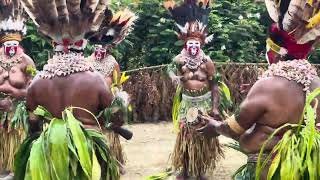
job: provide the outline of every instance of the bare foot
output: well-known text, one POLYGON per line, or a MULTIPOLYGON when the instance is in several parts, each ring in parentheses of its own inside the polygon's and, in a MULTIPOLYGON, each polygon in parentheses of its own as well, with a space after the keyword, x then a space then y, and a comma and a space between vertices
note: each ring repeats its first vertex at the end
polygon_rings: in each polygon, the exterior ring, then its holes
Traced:
POLYGON ((202 175, 200 177, 199 175, 199 180, 208 180, 208 178, 206 176, 202 175))
POLYGON ((188 179, 188 175, 184 172, 179 173, 176 177, 176 180, 187 180, 188 179))
POLYGON ((14 175, 15 174, 11 173, 6 176, 2 178, 1 176, 0 179, 1 180, 14 180, 14 175))
POLYGON ((122 175, 126 174, 126 171, 124 167, 120 167, 120 174, 122 175))

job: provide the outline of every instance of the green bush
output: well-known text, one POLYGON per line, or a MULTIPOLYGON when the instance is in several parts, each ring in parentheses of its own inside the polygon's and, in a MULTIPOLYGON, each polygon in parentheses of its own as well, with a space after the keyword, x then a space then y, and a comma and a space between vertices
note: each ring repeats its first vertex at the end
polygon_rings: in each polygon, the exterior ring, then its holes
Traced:
MULTIPOLYGON (((265 7, 264 3, 254 3, 253 0, 218 0, 214 2, 213 9, 209 17, 209 32, 214 35, 214 40, 209 44, 204 47, 204 50, 214 61, 221 62, 231 61, 236 62, 265 62, 265 44, 267 28, 272 22, 269 17, 265 7)), ((179 53, 183 47, 183 42, 178 41, 175 25, 169 14, 163 6, 163 0, 112 0, 111 7, 114 11, 127 7, 138 14, 139 18, 136 23, 133 31, 117 48, 113 50, 113 54, 119 62, 123 70, 141 67, 170 63, 173 57, 179 53)), ((22 44, 28 54, 36 61, 38 68, 41 68, 46 62, 48 58, 48 54, 52 53, 52 48, 50 44, 42 38, 36 30, 35 26, 29 20, 28 25, 28 34, 22 44)), ((316 50, 311 57, 310 61, 316 63, 320 54, 320 50, 316 50)), ((92 53, 92 45, 89 44, 85 52, 86 57, 92 53)))

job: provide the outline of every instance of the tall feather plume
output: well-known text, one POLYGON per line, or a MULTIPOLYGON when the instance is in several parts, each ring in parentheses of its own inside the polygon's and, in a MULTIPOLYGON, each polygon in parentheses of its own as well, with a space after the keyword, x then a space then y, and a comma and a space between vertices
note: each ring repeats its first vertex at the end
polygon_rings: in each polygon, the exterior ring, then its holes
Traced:
POLYGON ((53 25, 57 23, 58 19, 58 14, 57 7, 55 1, 50 0, 46 0, 46 2, 39 4, 40 8, 43 9, 50 9, 50 11, 47 11, 47 17, 46 15, 48 23, 49 24, 53 25))
POLYGON ((125 9, 114 14, 109 10, 108 9, 105 13, 104 19, 100 27, 96 32, 92 32, 89 36, 88 39, 97 44, 102 44, 104 45, 109 44, 109 47, 113 47, 117 45, 122 42, 132 29, 132 27, 137 18, 137 17, 134 13, 127 9, 125 9))
POLYGON ((58 12, 58 20, 62 22, 63 23, 68 22, 69 20, 69 16, 67 7, 67 3, 66 0, 55 0, 57 12, 58 12))
POLYGON ((24 24, 24 17, 22 16, 23 10, 21 6, 20 5, 20 0, 2 0, 4 1, 0 1, 0 31, 1 35, 3 35, 12 32, 19 33, 22 35, 26 33, 26 28, 24 24))
MULTIPOLYGON (((105 15, 104 11, 111 11, 107 9, 104 8, 108 5, 108 2, 109 4, 108 0, 101 0, 97 5, 95 12, 95 15, 93 19, 93 22, 96 22, 93 26, 91 30, 96 31, 100 26, 102 22, 104 17, 105 17, 105 15)), ((111 12, 106 12, 106 14, 110 13, 111 12)), ((111 14, 112 16, 112 11, 111 14)))
POLYGON ((26 12, 32 20, 38 27, 40 25, 36 22, 39 21, 35 18, 38 17, 39 17, 39 12, 35 11, 35 8, 33 6, 31 1, 29 0, 21 0, 21 4, 26 12))
POLYGON ((277 21, 279 28, 293 35, 299 44, 304 44, 311 41, 315 40, 320 34, 320 15, 319 11, 320 5, 319 7, 320 2, 317 0, 265 0, 266 5, 270 16, 276 23, 277 21))
POLYGON ((85 34, 89 32, 95 25, 100 25, 103 19, 98 17, 102 15, 107 6, 107 0, 22 0, 22 4, 28 14, 38 26, 40 32, 49 37, 54 41, 58 43, 66 42, 73 43, 79 40, 84 38, 85 34))
POLYGON ((67 1, 67 8, 69 11, 69 15, 74 17, 76 18, 80 18, 80 12, 81 14, 80 6, 80 2, 82 1, 78 0, 75 0, 71 1, 67 1))
POLYGON ((277 22, 279 21, 279 17, 280 13, 279 8, 278 9, 279 4, 278 0, 265 0, 266 7, 269 14, 273 21, 277 22))
POLYGON ((173 18, 176 22, 177 25, 180 30, 179 37, 181 39, 186 40, 190 37, 200 38, 202 42, 205 43, 206 36, 208 35, 207 28, 209 14, 211 10, 210 6, 211 2, 210 0, 185 0, 182 4, 177 6, 174 1, 175 0, 165 0, 163 4, 165 8, 169 11, 173 18))
POLYGON ((18 0, 12 0, 14 8, 13 13, 14 16, 20 16, 21 10, 20 5, 20 1, 18 0))
POLYGON ((188 22, 198 20, 205 24, 209 23, 208 22, 208 16, 211 10, 210 6, 210 1, 208 0, 204 0, 197 2, 197 0, 185 0, 184 3, 179 6, 176 6, 174 1, 172 0, 168 0, 164 1, 164 7, 169 10, 174 20, 179 24, 183 26, 188 22))
POLYGON ((284 30, 290 32, 294 30, 299 24, 302 21, 300 21, 303 17, 303 13, 305 6, 306 2, 303 0, 291 0, 291 1, 285 14, 284 15, 282 23, 282 26, 284 30))
POLYGON ((94 12, 99 2, 99 0, 86 0, 85 9, 84 7, 85 12, 90 14, 94 12))

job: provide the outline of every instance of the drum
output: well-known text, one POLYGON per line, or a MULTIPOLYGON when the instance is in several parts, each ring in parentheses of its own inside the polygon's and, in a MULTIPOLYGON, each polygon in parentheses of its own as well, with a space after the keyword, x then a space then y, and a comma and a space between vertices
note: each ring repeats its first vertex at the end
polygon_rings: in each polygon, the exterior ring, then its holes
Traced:
POLYGON ((186 115, 186 124, 188 125, 195 126, 201 123, 201 118, 198 116, 203 115, 202 111, 195 107, 191 107, 193 108, 189 108, 186 115))

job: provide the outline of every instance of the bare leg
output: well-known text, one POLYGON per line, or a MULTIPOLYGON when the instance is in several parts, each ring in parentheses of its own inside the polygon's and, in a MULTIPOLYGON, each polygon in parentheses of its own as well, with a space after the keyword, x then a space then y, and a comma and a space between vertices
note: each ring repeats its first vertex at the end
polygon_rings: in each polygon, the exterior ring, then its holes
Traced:
POLYGON ((179 172, 181 173, 177 175, 176 180, 187 180, 188 178, 188 160, 189 160, 186 154, 185 156, 185 161, 184 166, 181 172, 179 172))
POLYGON ((199 180, 208 180, 208 178, 204 175, 200 175, 199 178, 199 180))

